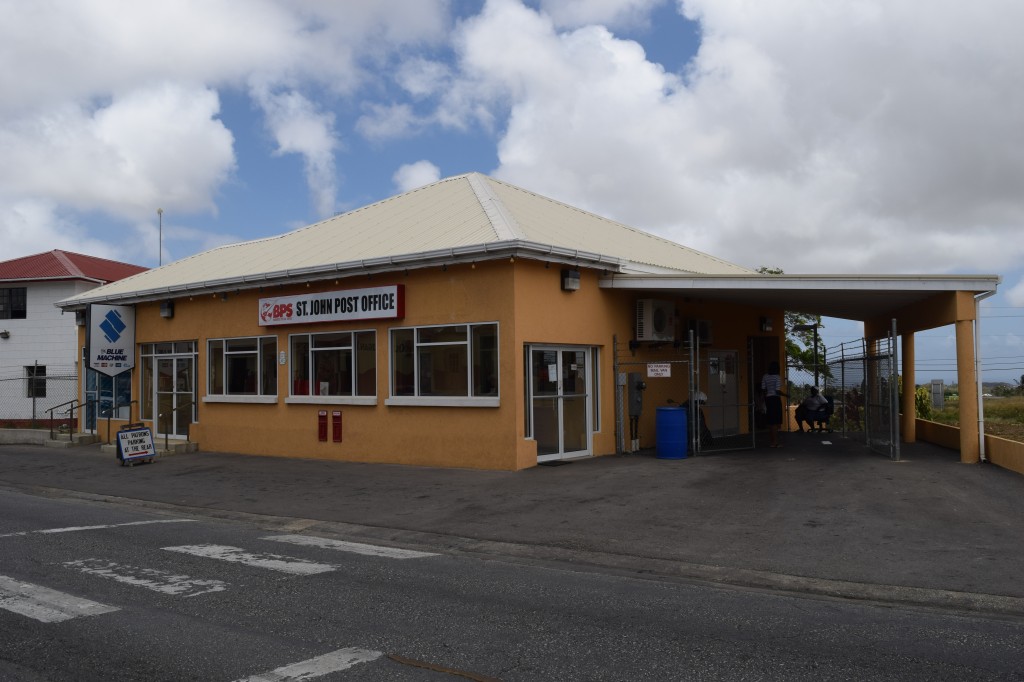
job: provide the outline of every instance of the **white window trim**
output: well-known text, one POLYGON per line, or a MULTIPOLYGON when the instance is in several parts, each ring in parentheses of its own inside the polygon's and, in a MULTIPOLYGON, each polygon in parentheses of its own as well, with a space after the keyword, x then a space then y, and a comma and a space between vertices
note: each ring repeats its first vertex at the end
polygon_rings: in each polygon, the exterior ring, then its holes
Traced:
POLYGON ((202 402, 207 403, 236 403, 259 404, 276 404, 278 401, 278 396, 243 395, 223 395, 216 394, 203 397, 202 402))
POLYGON ((396 396, 385 399, 385 406, 424 406, 447 407, 470 407, 491 408, 500 407, 500 397, 452 397, 430 396, 419 397, 411 396, 396 396))
MULTIPOLYGON (((500 343, 501 334, 500 323, 496 320, 492 321, 460 323, 449 323, 430 325, 420 325, 390 328, 387 333, 388 353, 388 389, 389 397, 385 399, 385 405, 390 406, 500 407, 500 380, 501 366, 500 343), (394 389, 393 332, 404 330, 413 330, 414 346, 414 357, 416 356, 415 349, 421 346, 457 345, 462 342, 417 344, 416 340, 416 329, 461 326, 467 327, 467 338, 465 344, 467 348, 467 363, 472 361, 472 327, 494 324, 499 342, 495 349, 497 358, 496 367, 496 379, 498 387, 498 395, 494 396, 396 396, 391 393, 394 389)), ((472 393, 472 367, 467 367, 467 393, 472 393)), ((418 377, 415 382, 416 390, 420 390, 418 377)), ((418 357, 414 361, 418 372, 418 357)))
POLYGON ((290 396, 285 399, 285 404, 311 404, 334 405, 365 405, 374 406, 378 404, 378 398, 374 396, 303 396, 290 396))
MULTIPOLYGON (((305 404, 339 404, 362 405, 376 405, 378 401, 377 391, 379 372, 377 364, 378 336, 377 330, 372 328, 347 331, 339 330, 312 332, 301 332, 289 334, 287 338, 288 376, 286 403, 305 404), (374 337, 374 395, 370 396, 352 395, 296 395, 292 393, 294 380, 292 373, 294 358, 292 351, 293 339, 299 336, 313 337, 319 334, 329 334, 333 333, 351 333, 352 345, 349 347, 353 354, 353 367, 358 374, 356 339, 359 334, 372 333, 374 337)), ((309 353, 313 352, 311 343, 309 353)), ((312 390, 312 382, 309 389, 312 390)))
POLYGON ((219 341, 223 343, 222 353, 224 361, 221 371, 226 373, 227 367, 227 359, 229 354, 244 354, 236 352, 227 352, 227 342, 240 339, 256 339, 257 377, 257 388, 262 391, 263 369, 261 361, 263 353, 262 343, 263 339, 271 338, 275 340, 275 359, 278 354, 280 346, 280 339, 275 335, 260 335, 256 336, 224 337, 211 337, 206 340, 207 361, 206 376, 206 385, 207 395, 203 402, 248 403, 276 403, 280 392, 280 385, 274 394, 227 394, 227 376, 222 376, 225 394, 210 394, 211 389, 209 359, 211 342, 219 341))

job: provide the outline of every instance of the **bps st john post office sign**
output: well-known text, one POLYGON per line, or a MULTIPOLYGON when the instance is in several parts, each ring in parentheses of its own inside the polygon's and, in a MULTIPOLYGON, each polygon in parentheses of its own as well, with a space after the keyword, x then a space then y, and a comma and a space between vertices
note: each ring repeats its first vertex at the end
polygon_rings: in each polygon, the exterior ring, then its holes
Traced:
POLYGON ((328 292, 322 292, 291 296, 259 299, 259 326, 266 326, 323 322, 351 321, 381 319, 400 319, 404 317, 404 284, 328 292))
POLYGON ((135 351, 135 309, 131 306, 118 306, 94 304, 90 307, 89 322, 89 331, 87 340, 88 364, 91 369, 106 375, 115 376, 134 367, 135 351))

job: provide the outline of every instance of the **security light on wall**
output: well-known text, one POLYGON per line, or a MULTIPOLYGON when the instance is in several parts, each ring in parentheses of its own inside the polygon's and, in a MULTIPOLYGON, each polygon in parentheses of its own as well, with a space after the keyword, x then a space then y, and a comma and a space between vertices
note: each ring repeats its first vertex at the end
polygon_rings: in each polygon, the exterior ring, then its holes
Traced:
POLYGON ((10 337, 10 333, 7 329, 0 331, 0 339, 7 339, 10 337))
POLYGON ((561 271, 561 287, 563 291, 568 291, 572 292, 580 289, 580 273, 578 270, 570 269, 565 269, 561 271))
POLYGON ((165 300, 160 305, 160 316, 163 318, 170 319, 174 317, 174 304, 173 300, 165 300))
POLYGON ((75 313, 75 322, 76 326, 84 326, 86 323, 86 312, 83 310, 76 310, 75 313))

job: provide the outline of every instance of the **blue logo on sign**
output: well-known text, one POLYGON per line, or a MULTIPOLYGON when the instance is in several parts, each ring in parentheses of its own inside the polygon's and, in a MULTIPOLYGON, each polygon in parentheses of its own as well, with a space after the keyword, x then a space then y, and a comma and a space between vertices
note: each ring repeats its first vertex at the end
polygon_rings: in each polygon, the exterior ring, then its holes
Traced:
POLYGON ((116 310, 110 310, 98 327, 103 331, 106 340, 110 343, 115 343, 121 336, 127 326, 124 322, 119 314, 116 310))

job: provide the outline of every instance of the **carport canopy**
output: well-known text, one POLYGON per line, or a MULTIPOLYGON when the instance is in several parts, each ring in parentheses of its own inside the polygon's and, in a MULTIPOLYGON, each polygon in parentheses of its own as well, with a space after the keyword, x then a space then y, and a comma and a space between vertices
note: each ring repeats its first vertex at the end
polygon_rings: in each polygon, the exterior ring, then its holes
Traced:
POLYGON ((907 326, 907 331, 917 331, 953 323, 959 319, 974 319, 975 310, 964 310, 962 305, 965 293, 971 297, 995 291, 1001 279, 996 275, 953 275, 949 276, 909 275, 700 275, 685 276, 651 274, 610 274, 601 279, 600 286, 604 288, 683 294, 699 298, 866 322, 897 319, 917 323, 907 326), (931 321, 925 320, 941 310, 947 313, 931 321))
MULTIPOLYGON (((629 289, 650 293, 669 293, 697 298, 864 322, 866 339, 877 339, 888 335, 893 319, 902 341, 901 359, 903 380, 906 385, 916 385, 914 366, 914 333, 951 324, 955 325, 958 385, 974 387, 974 392, 961 389, 959 405, 961 462, 974 463, 984 457, 983 422, 981 415, 980 376, 976 337, 979 301, 995 293, 1001 278, 996 275, 724 275, 608 274, 601 279, 600 287, 611 289, 629 289)), ((901 436, 906 443, 916 440, 914 396, 913 391, 904 391, 901 406, 901 436)))

